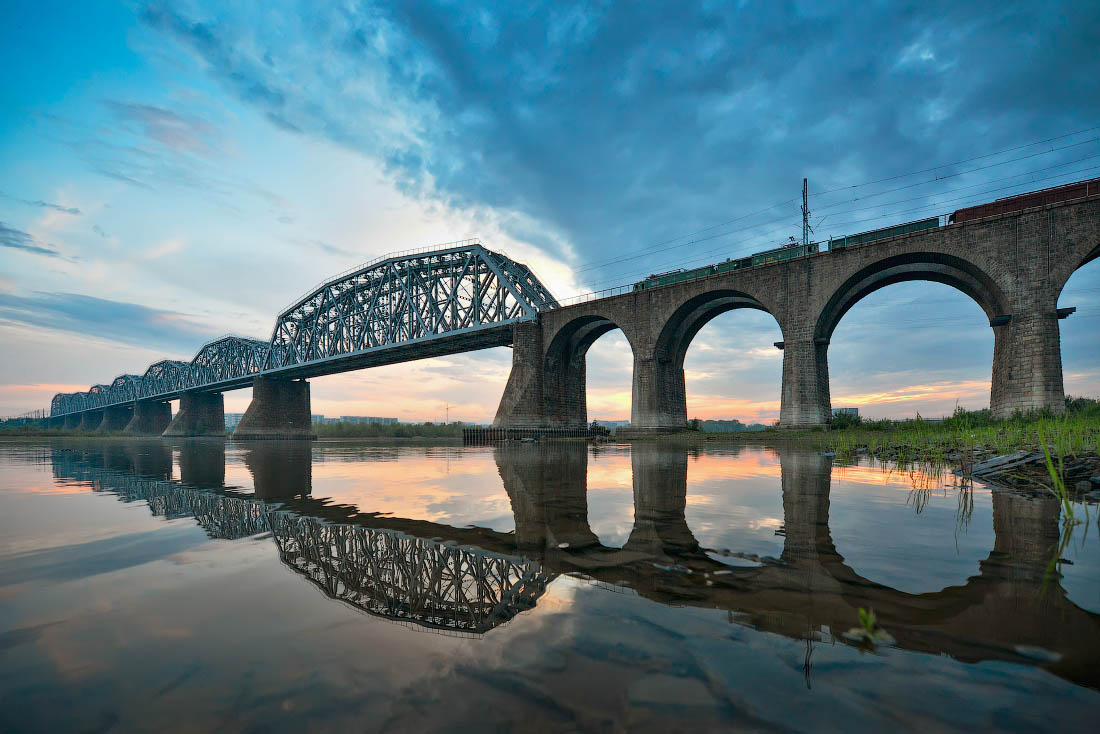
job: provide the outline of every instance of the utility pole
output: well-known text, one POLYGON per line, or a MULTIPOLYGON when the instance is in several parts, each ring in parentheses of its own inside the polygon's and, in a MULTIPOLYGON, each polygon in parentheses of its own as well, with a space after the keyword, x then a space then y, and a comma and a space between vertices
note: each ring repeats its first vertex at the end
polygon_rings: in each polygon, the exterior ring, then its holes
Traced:
POLYGON ((446 412, 445 425, 449 425, 449 402, 445 404, 446 408, 446 412))
POLYGON ((802 192, 802 215, 803 223, 802 244, 804 248, 809 245, 809 235, 812 230, 809 223, 808 194, 808 180, 804 177, 802 192))

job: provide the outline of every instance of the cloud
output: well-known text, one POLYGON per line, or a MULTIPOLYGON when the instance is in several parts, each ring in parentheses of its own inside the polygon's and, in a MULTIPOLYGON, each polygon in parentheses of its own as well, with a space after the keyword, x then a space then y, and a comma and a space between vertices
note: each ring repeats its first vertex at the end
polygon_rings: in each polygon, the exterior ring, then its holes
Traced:
POLYGON ((9 226, 3 222, 0 222, 0 247, 5 247, 38 255, 70 261, 74 259, 64 255, 53 247, 39 242, 29 233, 9 226))
POLYGON ((102 238, 107 239, 110 238, 106 231, 102 229, 99 225, 93 225, 91 230, 96 234, 102 238))
POLYGON ((82 214, 80 208, 68 207, 40 200, 30 200, 12 196, 0 191, 0 197, 19 202, 29 206, 49 209, 61 213, 77 216, 82 214))
MULTIPOLYGON (((529 4, 433 3, 321 8, 307 3, 309 24, 285 24, 283 14, 228 10, 213 2, 185 12, 160 2, 147 6, 143 20, 190 50, 231 93, 280 125, 382 158, 397 182, 409 191, 430 192, 455 205, 520 211, 576 244, 583 259, 630 251, 795 196, 804 174, 818 190, 973 156, 975 140, 984 152, 1087 126, 1100 115, 1100 98, 1089 75, 1064 74, 1094 58, 1090 39, 1100 34, 1100 14, 1092 6, 1006 7, 979 14, 957 4, 932 2, 913 8, 848 2, 811 12, 790 3, 739 6, 672 3, 564 9, 555 2, 529 4)), ((704 247, 655 252, 630 265, 604 268, 592 277, 623 280, 660 264, 762 249, 798 230, 797 204, 791 203, 704 247)), ((870 228, 838 213, 819 226, 824 236, 870 228)), ((534 243, 564 255, 550 236, 534 243)))
POLYGON ((0 293, 0 319, 40 327, 145 347, 158 347, 185 353, 197 352, 200 346, 217 334, 186 314, 147 307, 139 304, 108 300, 80 294, 61 292, 39 292, 29 296, 0 293))
POLYGON ((208 154, 216 151, 212 139, 215 133, 215 128, 207 122, 193 115, 186 115, 161 107, 149 104, 128 103, 110 100, 104 103, 114 114, 119 121, 136 125, 146 137, 156 141, 168 148, 179 151, 208 154))

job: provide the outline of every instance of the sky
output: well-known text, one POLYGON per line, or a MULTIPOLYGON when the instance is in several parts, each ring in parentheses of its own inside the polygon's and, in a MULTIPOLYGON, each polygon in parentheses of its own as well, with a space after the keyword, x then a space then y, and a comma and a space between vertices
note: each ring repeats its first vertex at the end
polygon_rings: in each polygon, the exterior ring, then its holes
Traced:
MULTIPOLYGON (((808 178, 815 240, 886 226, 1037 188, 1100 176, 1100 78, 1094 72, 1100 8, 1095 2, 919 3, 538 3, 86 2, 78 5, 45 1, 0 3, 0 416, 48 407, 53 393, 83 390, 166 358, 190 360, 206 341, 228 332, 268 340, 277 314, 316 283, 389 252, 474 237, 528 265, 559 299, 636 281, 653 272, 751 254, 801 235, 801 179, 808 178)), ((832 337, 829 356, 833 406, 856 406, 869 416, 933 416, 988 405, 993 339, 983 312, 970 298, 942 284, 905 282, 873 293, 848 312, 832 337)), ((507 379, 512 352, 498 349, 313 379, 312 411, 328 415, 379 415, 411 420, 491 421, 507 379)), ((686 360, 689 416, 767 422, 778 417, 781 365, 779 326, 768 313, 738 311, 720 316, 698 333, 686 360)), ((1066 392, 1100 397, 1100 260, 1074 274, 1058 302, 1079 311, 1061 323, 1066 392)), ((620 331, 597 340, 588 357, 589 418, 629 419, 632 360, 620 331)), ((244 412, 248 389, 226 393, 226 411, 244 412)))

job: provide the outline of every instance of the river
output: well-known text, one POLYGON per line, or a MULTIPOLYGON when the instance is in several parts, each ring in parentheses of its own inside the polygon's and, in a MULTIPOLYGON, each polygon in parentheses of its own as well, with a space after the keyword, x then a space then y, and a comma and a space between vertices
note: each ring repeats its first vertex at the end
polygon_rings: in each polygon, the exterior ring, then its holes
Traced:
POLYGON ((1097 507, 1075 507, 1086 522, 1066 530, 1057 499, 971 485, 952 474, 863 464, 841 466, 818 452, 795 448, 555 443, 486 447, 383 445, 360 441, 240 442, 213 440, 25 439, 0 441, 0 727, 1 731, 315 731, 347 727, 370 731, 593 731, 1090 729, 1100 708, 1100 536, 1097 507), (883 635, 876 645, 857 635, 861 609, 873 609, 883 635))

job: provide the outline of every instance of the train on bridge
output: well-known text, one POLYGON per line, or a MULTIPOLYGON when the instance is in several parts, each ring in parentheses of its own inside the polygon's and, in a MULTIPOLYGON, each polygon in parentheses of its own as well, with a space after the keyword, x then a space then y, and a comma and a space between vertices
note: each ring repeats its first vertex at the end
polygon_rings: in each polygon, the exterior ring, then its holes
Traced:
POLYGON ((995 201, 957 210, 945 217, 935 216, 820 242, 802 244, 794 242, 749 256, 691 269, 678 269, 652 275, 634 284, 634 290, 644 290, 755 267, 823 252, 837 251, 847 247, 971 221, 978 219, 1085 197, 1100 193, 1100 178, 1098 178, 999 199, 995 201))

